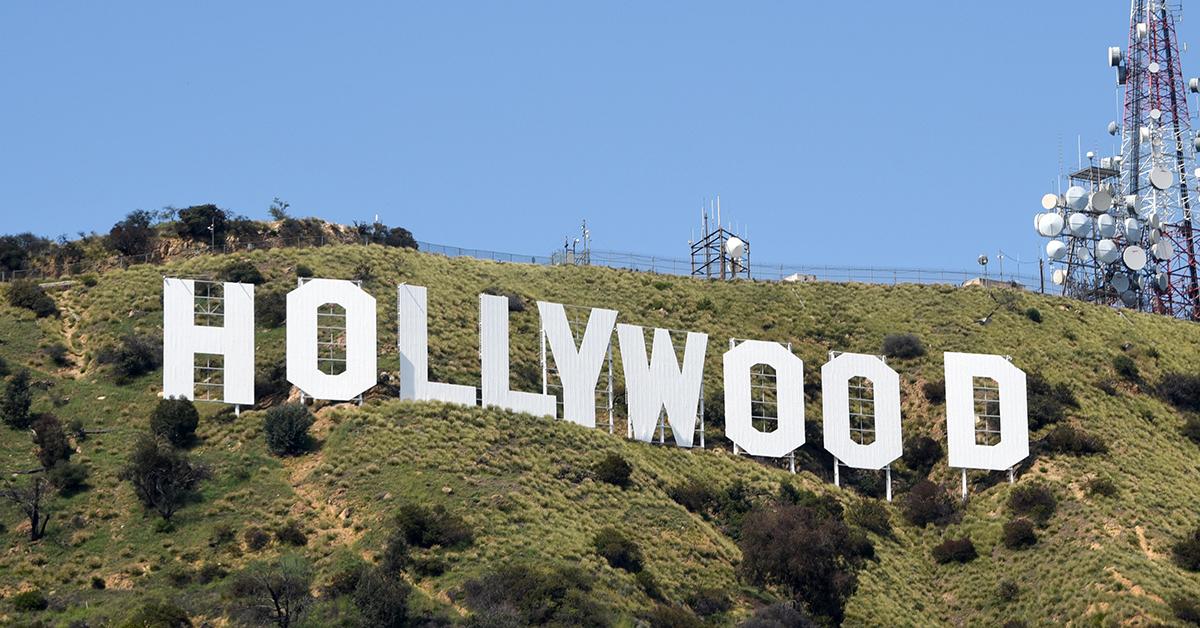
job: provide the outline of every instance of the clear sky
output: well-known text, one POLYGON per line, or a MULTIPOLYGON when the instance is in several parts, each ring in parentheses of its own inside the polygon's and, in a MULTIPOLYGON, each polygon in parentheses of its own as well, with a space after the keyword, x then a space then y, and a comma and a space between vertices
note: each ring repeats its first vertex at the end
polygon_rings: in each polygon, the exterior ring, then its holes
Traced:
MULTIPOLYGON (((971 268, 978 253, 1003 251, 1031 262, 1041 249, 1031 219, 1058 173, 1060 149, 1069 167, 1076 162, 1076 136, 1103 154, 1115 149, 1103 127, 1117 114, 1114 72, 1106 66, 1106 46, 1127 44, 1129 3, 1121 0, 981 2, 687 2, 3 2, 0 13, 0 232, 32 231, 45 235, 107 229, 129 211, 212 202, 249 217, 264 217, 273 196, 290 201, 293 213, 346 222, 373 219, 410 228, 419 240, 521 253, 547 253, 588 219, 596 248, 684 257, 704 199, 721 194, 723 216, 748 229, 756 260, 794 263, 971 268)), ((1200 58, 1184 53, 1184 74, 1200 74, 1200 58)), ((1178 28, 1183 42, 1194 32, 1186 20, 1178 28)))

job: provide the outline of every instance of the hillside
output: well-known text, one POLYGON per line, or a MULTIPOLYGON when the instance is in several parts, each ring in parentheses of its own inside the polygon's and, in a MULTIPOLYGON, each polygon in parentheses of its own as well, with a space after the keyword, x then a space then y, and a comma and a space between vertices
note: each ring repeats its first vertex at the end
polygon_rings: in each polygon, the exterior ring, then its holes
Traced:
MULTIPOLYGON (((395 284, 406 282, 429 287, 430 374, 445 382, 478 385, 478 293, 489 291, 519 296, 528 307, 511 315, 513 386, 533 391, 539 374, 535 300, 618 309, 621 322, 708 332, 710 340, 704 383, 714 432, 719 432, 720 355, 730 337, 789 342, 805 363, 809 433, 819 438, 819 368, 831 350, 877 353, 888 333, 916 333, 929 349, 913 360, 892 361, 902 380, 905 436, 929 435, 944 444, 944 406, 928 399, 922 389, 941 378, 943 350, 1012 355, 1015 365, 1069 389, 1078 402, 1061 423, 1084 429, 1107 444, 1107 452, 1078 456, 1040 447, 1016 483, 1047 485, 1057 498, 1058 510, 1039 532, 1036 546, 1008 550, 1000 541, 1011 488, 999 474, 971 473, 971 496, 959 522, 918 528, 901 517, 899 501, 916 476, 908 470, 898 472, 898 502, 889 505, 894 535, 871 534, 875 554, 858 572, 858 588, 845 607, 847 625, 1002 625, 1004 622, 1149 625, 1176 621, 1167 601, 1200 597, 1200 574, 1184 571, 1171 560, 1171 546, 1200 524, 1200 447, 1179 434, 1187 417, 1152 392, 1165 373, 1197 373, 1200 326, 1034 294, 918 285, 719 283, 590 267, 548 267, 454 259, 383 246, 284 248, 229 256, 207 256, 111 271, 51 291, 61 315, 38 318, 30 311, 0 304, 0 355, 12 370, 25 365, 35 373, 35 410, 83 421, 90 433, 73 459, 90 467, 89 489, 51 502, 53 514, 45 539, 30 543, 20 513, 6 504, 1 510, 0 597, 41 590, 51 603, 41 612, 20 611, 0 600, 0 621, 51 625, 123 619, 136 605, 153 598, 172 599, 197 623, 238 624, 228 578, 202 578, 206 565, 233 573, 254 561, 298 550, 314 562, 318 588, 353 557, 376 560, 382 552, 392 514, 401 503, 440 504, 462 516, 476 539, 466 547, 415 552, 418 560, 437 568, 411 569, 406 576, 417 587, 410 602, 430 618, 464 619, 463 584, 509 563, 574 564, 596 577, 591 596, 631 626, 655 606, 645 586, 596 555, 591 539, 604 527, 615 527, 637 543, 667 602, 683 603, 709 587, 730 592, 731 606, 707 620, 716 626, 736 623, 786 594, 752 586, 737 572, 742 554, 723 517, 690 512, 671 498, 672 490, 693 480, 722 491, 741 481, 753 501, 776 495, 784 484, 834 497, 849 509, 869 498, 832 485, 817 447, 801 456, 803 472, 733 456, 726 440, 701 451, 631 442, 600 430, 491 410, 391 400, 388 376, 362 409, 351 404, 317 408, 316 447, 304 456, 277 458, 266 451, 260 409, 237 416, 219 404, 199 404, 201 420, 193 456, 212 466, 213 478, 201 484, 201 500, 183 507, 169 532, 144 512, 127 483, 116 476, 159 396, 161 373, 157 371, 120 385, 98 357, 129 334, 161 337, 161 276, 215 276, 234 259, 251 261, 267 279, 258 289, 260 304, 275 299, 295 285, 297 266, 309 267, 318 277, 365 278, 364 287, 378 299, 380 368, 394 374, 396 360, 395 284), (307 532, 307 545, 290 551, 280 541, 252 550, 243 534, 297 521, 307 532), (633 465, 632 485, 624 489, 592 479, 591 470, 608 453, 617 453, 633 465), (981 556, 967 564, 936 564, 930 550, 944 539, 970 536, 981 556), (1118 492, 1108 497, 1087 490, 1091 479, 1111 479, 1118 492), (1137 376, 1116 373, 1113 360, 1126 354, 1137 367, 1137 376), (1010 579, 1019 586, 1015 599, 1005 600, 996 590, 1010 579), (60 343, 67 348, 60 366, 45 349, 60 343)), ((0 471, 36 468, 35 448, 26 433, 0 426, 0 471)), ((282 361, 283 327, 259 328, 257 360, 265 384, 282 361)), ((332 602, 313 608, 310 625, 331 624, 343 608, 332 602)), ((952 492, 959 477, 940 461, 930 477, 952 492)), ((1043 439, 1054 426, 1046 424, 1030 440, 1043 439)), ((871 478, 850 478, 870 492, 871 478)))

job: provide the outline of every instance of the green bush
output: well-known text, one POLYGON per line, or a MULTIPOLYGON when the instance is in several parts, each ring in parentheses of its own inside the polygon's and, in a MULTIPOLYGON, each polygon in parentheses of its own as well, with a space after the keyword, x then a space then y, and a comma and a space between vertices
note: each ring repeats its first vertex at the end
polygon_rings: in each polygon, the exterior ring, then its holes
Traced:
POLYGON ((0 397, 0 419, 11 428, 22 430, 29 428, 33 420, 30 410, 32 402, 31 380, 29 370, 21 369, 9 378, 5 385, 3 393, 0 397))
POLYGON ((902 511, 906 519, 915 526, 923 527, 931 523, 938 525, 944 525, 952 519, 956 512, 954 503, 943 488, 926 479, 917 482, 903 498, 901 504, 902 511))
POLYGON ((91 588, 95 590, 102 590, 106 589, 106 581, 102 577, 96 576, 91 577, 91 588))
POLYGON ((1178 565, 1187 570, 1195 572, 1200 570, 1200 526, 1191 532, 1188 536, 1175 543, 1172 547, 1172 553, 1178 565))
POLYGON ((1193 415, 1188 416, 1181 431, 1182 435, 1195 443, 1200 444, 1200 415, 1193 415))
POLYGON ((1122 353, 1114 356, 1112 363, 1115 373, 1124 379, 1132 382, 1136 382, 1140 380, 1140 375, 1138 367, 1135 361, 1127 355, 1122 353))
POLYGON ((290 403, 281 406, 277 406, 268 410, 264 419, 263 428, 267 447, 273 453, 280 456, 297 455, 309 450, 310 444, 309 429, 314 422, 314 417, 305 405, 298 403, 290 403))
POLYGON ((1008 500, 1008 506, 1015 515, 1026 516, 1041 525, 1045 525, 1057 510, 1057 500, 1049 488, 1040 484, 1032 483, 1017 485, 1010 494, 1008 500))
POLYGON ((863 500, 851 507, 847 515, 847 522, 862 529, 870 531, 882 536, 890 536, 892 532, 889 510, 882 504, 875 500, 863 500))
POLYGON ((1169 605, 1174 616, 1178 619, 1188 624, 1193 625, 1200 626, 1200 600, 1192 597, 1176 597, 1171 599, 1169 605))
POLYGON ((366 621, 366 625, 381 628, 402 628, 408 625, 409 610, 407 601, 412 587, 399 577, 385 572, 378 568, 370 568, 363 571, 357 581, 353 598, 356 607, 366 621))
POLYGON ((926 381, 922 386, 923 394, 930 403, 937 405, 944 403, 945 399, 945 380, 926 381))
POLYGON ((931 437, 925 435, 911 436, 904 441, 902 459, 906 466, 911 470, 923 476, 927 476, 935 465, 943 458, 943 450, 941 444, 931 437))
POLYGON ((123 256, 133 256, 144 255, 150 252, 156 233, 153 226, 154 216, 153 212, 142 210, 135 210, 127 215, 125 219, 114 224, 109 233, 106 242, 108 247, 123 256))
POLYGON ((220 274, 221 281, 257 285, 264 283, 265 279, 256 266, 248 260, 242 259, 230 262, 223 268, 220 274))
POLYGON ((596 480, 624 488, 630 486, 630 478, 633 468, 623 457, 615 453, 609 453, 593 468, 594 476, 596 480))
POLYGON ((175 227, 179 236, 197 243, 201 243, 207 245, 211 243, 224 244, 225 239, 229 224, 229 217, 228 212, 212 204, 202 204, 178 210, 178 220, 175 227))
POLYGON ((1037 543, 1037 536, 1033 524, 1030 520, 1023 518, 1017 518, 1005 523, 1002 528, 1002 536, 1004 545, 1009 549, 1020 549, 1032 546, 1037 543))
POLYGON ((1158 387, 1159 393, 1167 402, 1182 410, 1195 412, 1200 410, 1200 375, 1180 373, 1166 373, 1162 377, 1158 387))
POLYGON ((643 558, 641 550, 636 544, 617 529, 609 527, 603 529, 594 537, 593 544, 598 554, 606 560, 610 566, 632 573, 640 572, 643 567, 643 558))
POLYGON ((685 601, 695 614, 701 617, 709 617, 729 611, 732 607, 732 600, 724 589, 713 587, 704 587, 690 593, 685 601))
POLYGON ((1118 488, 1114 482, 1108 478, 1093 478, 1087 482, 1086 487, 1089 494, 1095 496, 1099 496, 1110 497, 1115 496, 1118 492, 1118 488))
POLYGON ((267 290, 255 296, 255 318, 259 326, 268 329, 274 329, 283 325, 286 320, 286 292, 279 290, 267 290))
POLYGON ((420 504, 410 503, 401 506, 394 520, 397 528, 401 533, 408 544, 418 547, 427 548, 438 546, 449 548, 468 546, 474 541, 474 533, 463 519, 439 504, 431 508, 420 504))
POLYGON ((668 491, 668 495, 671 499, 692 513, 704 514, 718 502, 719 497, 716 491, 703 481, 695 478, 690 478, 679 486, 671 487, 668 491))
POLYGON ((142 336, 128 335, 121 339, 117 345, 102 348, 97 354, 97 361, 104 365, 111 365, 113 373, 118 384, 124 385, 136 378, 151 372, 158 368, 161 364, 161 346, 150 339, 142 336))
POLYGON ((1027 399, 1030 428, 1034 430, 1039 429, 1044 426, 1057 423, 1064 419, 1068 408, 1078 408, 1079 404, 1072 390, 1064 383, 1052 384, 1040 375, 1036 373, 1032 373, 1027 376, 1027 399))
POLYGON ((247 548, 253 551, 257 551, 263 549, 270 541, 270 535, 262 529, 258 527, 251 527, 244 532, 244 538, 247 548))
POLYGON ((656 601, 663 601, 665 597, 661 587, 651 571, 644 569, 636 573, 635 580, 649 598, 656 601))
POLYGON ((61 495, 68 496, 78 493, 86 487, 86 481, 89 476, 89 470, 85 465, 71 462, 64 460, 60 460, 49 470, 47 475, 48 479, 61 495))
POLYGON ((308 539, 303 529, 299 523, 293 520, 289 520, 275 528, 275 539, 280 543, 300 547, 307 545, 308 539))
POLYGON ((1041 312, 1037 308, 1031 307, 1024 311, 1026 317, 1030 320, 1036 323, 1041 323, 1043 319, 1041 312))
POLYGON ((34 435, 33 439, 38 448, 38 459, 44 469, 49 469, 60 461, 68 460, 74 452, 68 440, 65 430, 57 417, 51 414, 46 413, 38 415, 31 425, 34 435))
POLYGON ((302 264, 297 264, 294 271, 297 278, 310 278, 314 276, 314 272, 309 266, 302 264))
POLYGON ((463 585, 465 602, 478 618, 486 618, 496 626, 530 626, 534 625, 577 626, 584 628, 599 628, 611 626, 614 621, 613 612, 598 601, 598 596, 592 594, 594 578, 577 567, 557 566, 537 566, 507 563, 463 585))
POLYGON ((1105 453, 1109 449, 1102 439, 1070 425, 1058 425, 1044 439, 1045 447, 1052 452, 1079 455, 1087 455, 1105 453))
POLYGON ((39 318, 58 315, 58 309, 54 301, 45 291, 42 287, 33 281, 21 280, 9 283, 8 301, 11 306, 30 310, 39 318))
POLYGON ((819 626, 795 603, 784 602, 758 608, 750 619, 740 624, 739 628, 815 628, 819 626))
POLYGON ((926 349, 919 337, 913 334, 890 334, 885 337, 882 344, 881 350, 884 355, 890 358, 905 359, 912 359, 926 355, 926 349))
POLYGON ((49 602, 45 595, 40 591, 36 590, 30 590, 11 596, 11 602, 15 610, 21 612, 33 612, 46 610, 49 606, 49 602))
POLYGON ((688 608, 665 604, 656 604, 641 617, 649 628, 703 628, 706 624, 688 608))
POLYGON ((193 402, 184 398, 167 398, 159 401, 150 418, 150 429, 154 434, 163 438, 176 447, 185 447, 191 444, 195 438, 195 432, 199 423, 199 414, 193 402))
POLYGON ((1010 602, 1018 598, 1020 592, 1019 585, 1014 581, 1010 579, 1005 579, 1000 582, 997 587, 997 596, 1001 601, 1010 602))
POLYGON ((50 361, 55 365, 59 367, 65 367, 71 364, 68 348, 60 342, 54 342, 42 348, 43 352, 50 361))
POLYGON ((964 563, 974 560, 978 555, 975 547, 969 538, 964 537, 960 539, 947 539, 933 548, 932 553, 933 557, 938 564, 945 564, 953 562, 964 563))

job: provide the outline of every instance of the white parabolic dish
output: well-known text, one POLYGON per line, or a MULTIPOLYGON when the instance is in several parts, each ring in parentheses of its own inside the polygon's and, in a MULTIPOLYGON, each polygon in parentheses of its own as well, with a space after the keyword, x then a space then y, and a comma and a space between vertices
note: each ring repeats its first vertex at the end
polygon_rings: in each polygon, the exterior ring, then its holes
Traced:
POLYGON ((1062 232, 1064 224, 1062 216, 1056 213, 1048 213, 1040 215, 1037 226, 1038 233, 1045 237, 1056 237, 1062 232))
POLYGON ((1113 207, 1113 196, 1106 191, 1101 190, 1092 194, 1090 198, 1090 205, 1092 210, 1100 212, 1106 212, 1113 207))
POLYGON ((1123 261, 1128 268, 1135 271, 1139 271, 1145 268, 1147 261, 1147 256, 1145 251, 1139 246, 1129 246, 1124 251, 1122 255, 1123 261))
POLYGON ((1134 218, 1127 218, 1124 222, 1125 233, 1127 240, 1134 241, 1140 241, 1142 234, 1141 224, 1134 218))
POLYGON ((1103 214, 1096 217, 1096 222, 1100 237, 1109 238, 1115 235, 1117 226, 1116 219, 1111 215, 1107 214, 1103 214))
POLYGON ((1173 174, 1168 170, 1161 167, 1155 166, 1151 171, 1149 179, 1152 185, 1159 190, 1165 190, 1171 187, 1173 183, 1173 174))
POLYGON ((741 258, 745 248, 745 244, 739 237, 730 237, 725 244, 725 249, 728 256, 735 259, 739 259, 741 258))
POLYGON ((1065 195, 1065 199, 1068 206, 1076 210, 1082 210, 1086 207, 1088 200, 1088 193, 1082 186, 1070 186, 1065 195))
POLYGON ((1118 292, 1124 292, 1128 290, 1130 286, 1130 282, 1128 276, 1122 273, 1117 273, 1111 278, 1110 283, 1113 288, 1118 292))
POLYGON ((1170 241, 1166 239, 1161 239, 1152 247, 1151 251, 1154 257, 1160 260, 1168 260, 1173 256, 1174 250, 1170 241))
POLYGON ((1066 277, 1066 271, 1062 269, 1055 269, 1052 275, 1052 282, 1057 285, 1061 285, 1065 283, 1066 277))
POLYGON ((1096 247, 1096 256, 1101 262, 1109 264, 1116 262, 1121 257, 1121 249, 1113 240, 1107 239, 1102 239, 1097 242, 1096 247))
POLYGON ((1058 204, 1059 198, 1056 194, 1048 193, 1043 196, 1041 202, 1042 208, 1046 210, 1053 210, 1058 204))
POLYGON ((1091 220, 1086 214, 1078 213, 1072 213, 1067 218, 1067 225, 1069 230, 1072 235, 1079 236, 1087 235, 1090 230, 1091 224, 1091 220))
POLYGON ((1066 244, 1058 240, 1052 240, 1046 244, 1046 252, 1048 257, 1053 260, 1061 260, 1066 256, 1067 250, 1066 244))

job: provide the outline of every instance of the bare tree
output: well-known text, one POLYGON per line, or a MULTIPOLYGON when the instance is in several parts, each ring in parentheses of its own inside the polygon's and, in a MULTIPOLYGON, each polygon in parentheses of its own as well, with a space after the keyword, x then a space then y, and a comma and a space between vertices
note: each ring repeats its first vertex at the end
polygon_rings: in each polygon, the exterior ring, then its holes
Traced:
POLYGON ((7 483, 0 490, 1 497, 17 505, 30 521, 30 541, 37 541, 43 537, 51 514, 46 511, 46 506, 44 502, 48 492, 49 484, 45 477, 31 477, 28 484, 7 483))
POLYGON ((246 608, 259 620, 270 620, 281 628, 287 628, 296 625, 312 600, 311 589, 313 575, 310 564, 302 557, 295 555, 286 555, 272 563, 255 563, 239 574, 234 581, 234 595, 245 603, 246 608))

